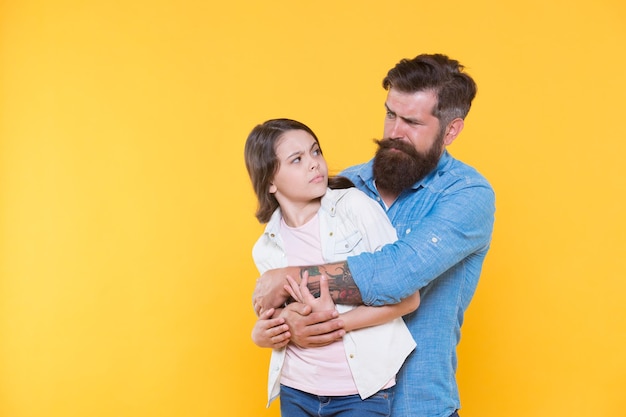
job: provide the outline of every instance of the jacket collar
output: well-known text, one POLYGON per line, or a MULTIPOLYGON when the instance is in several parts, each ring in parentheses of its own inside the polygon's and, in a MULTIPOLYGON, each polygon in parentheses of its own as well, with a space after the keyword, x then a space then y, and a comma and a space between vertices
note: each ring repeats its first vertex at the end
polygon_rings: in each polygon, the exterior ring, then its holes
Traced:
MULTIPOLYGON (((328 188, 324 196, 322 197, 320 210, 323 210, 328 216, 333 217, 336 215, 336 206, 343 196, 348 193, 348 189, 332 189, 328 188)), ((275 210, 268 222, 264 232, 266 234, 271 238, 275 238, 278 234, 280 230, 280 221, 282 216, 280 207, 275 210)))

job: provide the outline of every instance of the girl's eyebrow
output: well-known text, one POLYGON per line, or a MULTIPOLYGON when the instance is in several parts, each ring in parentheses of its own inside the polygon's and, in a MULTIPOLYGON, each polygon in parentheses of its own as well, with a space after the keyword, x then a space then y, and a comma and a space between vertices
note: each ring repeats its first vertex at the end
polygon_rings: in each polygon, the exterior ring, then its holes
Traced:
MULTIPOLYGON (((303 154, 305 152, 301 151, 295 151, 288 155, 287 155, 285 159, 288 160, 295 156, 298 156, 303 154)), ((312 150, 316 148, 319 148, 319 143, 315 141, 313 141, 312 146, 311 144, 310 150, 312 150)))
POLYGON ((286 160, 288 160, 295 156, 298 156, 303 154, 303 152, 301 151, 296 151, 292 153, 288 155, 287 154, 286 160))

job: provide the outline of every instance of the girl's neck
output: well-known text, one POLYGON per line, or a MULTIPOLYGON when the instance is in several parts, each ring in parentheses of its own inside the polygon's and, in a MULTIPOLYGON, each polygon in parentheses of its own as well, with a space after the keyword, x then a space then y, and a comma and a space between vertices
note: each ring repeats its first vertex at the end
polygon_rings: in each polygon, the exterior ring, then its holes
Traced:
POLYGON ((289 227, 299 227, 305 224, 315 216, 321 207, 321 198, 320 198, 304 203, 284 203, 280 204, 282 218, 289 227))

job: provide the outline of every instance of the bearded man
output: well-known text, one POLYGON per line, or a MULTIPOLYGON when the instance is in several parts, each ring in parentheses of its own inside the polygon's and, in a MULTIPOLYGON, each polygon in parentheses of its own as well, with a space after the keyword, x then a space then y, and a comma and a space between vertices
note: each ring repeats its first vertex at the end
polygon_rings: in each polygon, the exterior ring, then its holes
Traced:
MULTIPOLYGON (((411 59, 403 59, 389 71, 382 83, 386 90, 384 134, 374 158, 369 162, 346 169, 342 174, 350 179, 356 186, 381 204, 397 231, 399 240, 373 253, 364 253, 337 264, 285 268, 268 272, 257 280, 253 301, 256 313, 283 305, 289 297, 284 287, 287 275, 297 278, 307 272, 311 292, 329 291, 336 303, 380 306, 397 303, 417 291, 421 294, 420 308, 403 318, 417 343, 417 348, 407 359, 398 376, 391 415, 395 417, 457 417, 460 401, 455 375, 457 366, 456 349, 464 316, 476 289, 484 260, 490 245, 494 221, 495 203, 494 193, 488 181, 473 168, 453 158, 446 148, 460 135, 476 92, 476 84, 459 62, 440 54, 424 54, 411 59), (319 278, 323 273, 328 279, 320 282, 319 278)), ((292 302, 280 313, 289 327, 292 342, 304 347, 322 346, 344 336, 341 319, 335 311, 310 313, 308 306, 292 302)))

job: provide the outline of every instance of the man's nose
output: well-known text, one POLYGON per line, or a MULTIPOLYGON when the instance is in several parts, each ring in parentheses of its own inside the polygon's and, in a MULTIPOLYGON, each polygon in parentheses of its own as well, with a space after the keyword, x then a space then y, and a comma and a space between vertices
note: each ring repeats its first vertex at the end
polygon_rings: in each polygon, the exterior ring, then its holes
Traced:
POLYGON ((402 138, 404 134, 403 126, 402 121, 400 118, 396 118, 389 126, 389 130, 387 136, 390 138, 402 138))

